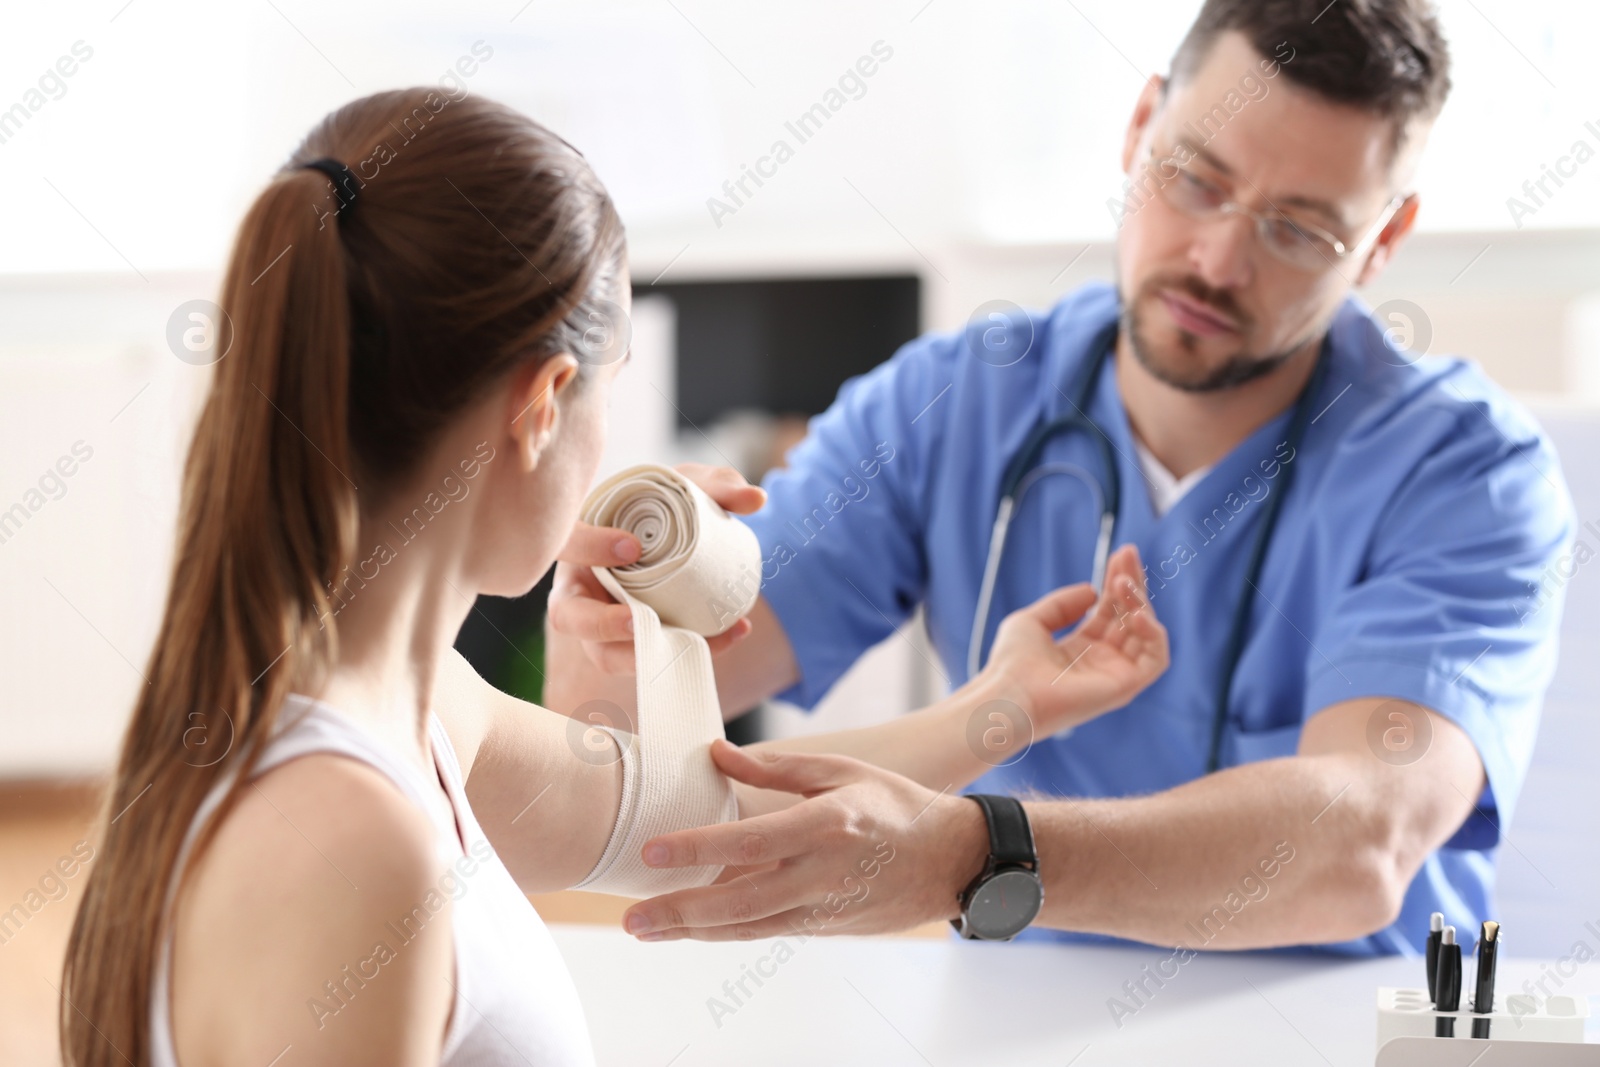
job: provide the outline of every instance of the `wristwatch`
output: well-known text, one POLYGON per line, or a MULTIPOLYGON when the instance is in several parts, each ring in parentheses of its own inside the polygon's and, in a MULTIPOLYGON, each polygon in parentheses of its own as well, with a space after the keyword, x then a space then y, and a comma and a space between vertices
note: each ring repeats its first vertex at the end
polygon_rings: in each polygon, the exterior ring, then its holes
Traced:
POLYGON ((1029 822, 1022 803, 1011 796, 975 794, 969 796, 983 811, 989 834, 990 852, 985 867, 960 895, 961 915, 950 922, 964 939, 1012 940, 1036 918, 1042 906, 1043 888, 1029 822))

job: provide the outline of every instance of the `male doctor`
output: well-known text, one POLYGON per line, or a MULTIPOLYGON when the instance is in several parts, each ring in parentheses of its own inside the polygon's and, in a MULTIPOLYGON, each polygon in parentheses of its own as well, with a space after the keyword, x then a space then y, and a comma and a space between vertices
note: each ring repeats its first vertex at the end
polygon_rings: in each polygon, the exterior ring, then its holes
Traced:
MULTIPOLYGON (((637 903, 624 924, 651 939, 778 937, 824 914, 824 932, 870 932, 949 918, 967 937, 1118 938, 1185 949, 1311 946, 1349 956, 1420 950, 1433 912, 1473 931, 1490 914, 1494 856, 1528 769, 1542 695, 1553 670, 1560 602, 1530 608, 1530 591, 1567 546, 1572 510, 1550 442, 1516 404, 1470 363, 1399 350, 1351 290, 1374 280, 1412 228, 1419 201, 1409 182, 1449 85, 1446 46, 1432 12, 1414 0, 1208 0, 1172 60, 1141 92, 1125 136, 1114 284, 1088 284, 1033 318, 917 340, 849 383, 769 478, 764 504, 747 516, 765 556, 761 601, 745 623, 715 644, 722 705, 730 713, 774 695, 807 707, 920 605, 945 674, 962 683, 976 629, 980 660, 1002 615, 1092 577, 1104 507, 1117 544, 1137 546, 1148 582, 1148 602, 1170 633, 1170 669, 1129 704, 1005 757, 967 791, 987 799, 932 806, 937 782, 905 780, 859 759, 719 742, 712 752, 730 776, 806 798, 783 809, 706 830, 659 837, 644 856, 660 866, 737 862, 747 875, 637 903), (992 605, 979 613, 994 521, 1007 482, 1035 471, 1018 494, 993 580, 992 605), (859 856, 888 841, 894 858, 842 910, 834 905, 859 856), (1036 427, 1067 419, 1034 458, 1017 460, 1036 427)), ((597 695, 628 701, 628 611, 608 602, 577 564, 613 562, 618 531, 579 530, 551 598, 551 705, 567 709, 597 695)), ((730 510, 751 511, 763 497, 725 473, 702 479, 730 510)), ((1028 731, 1027 721, 987 712, 995 728, 1028 731)))

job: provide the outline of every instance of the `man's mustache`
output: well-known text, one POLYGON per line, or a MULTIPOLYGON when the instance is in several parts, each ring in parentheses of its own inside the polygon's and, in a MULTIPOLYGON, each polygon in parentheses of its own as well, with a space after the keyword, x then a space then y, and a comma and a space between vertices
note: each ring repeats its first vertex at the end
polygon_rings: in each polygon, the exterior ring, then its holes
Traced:
POLYGON ((1152 278, 1144 287, 1147 294, 1153 295, 1161 289, 1177 289, 1236 324, 1240 333, 1247 332, 1252 319, 1240 308, 1231 291, 1210 286, 1194 275, 1182 275, 1152 278))

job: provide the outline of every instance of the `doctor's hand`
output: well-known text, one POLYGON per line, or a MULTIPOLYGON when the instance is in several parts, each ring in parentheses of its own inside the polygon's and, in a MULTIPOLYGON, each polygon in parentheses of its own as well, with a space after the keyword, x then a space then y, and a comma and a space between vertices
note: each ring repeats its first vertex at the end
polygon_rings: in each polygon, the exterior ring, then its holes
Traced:
POLYGON ((1054 734, 1124 705, 1164 672, 1169 662, 1167 634, 1151 606, 1137 549, 1129 543, 1116 550, 1108 560, 1103 592, 1098 598, 1088 583, 1064 587, 1007 616, 999 626, 990 657, 977 681, 999 686, 1000 691, 1019 693, 1036 738, 1054 734), (1069 626, 1072 630, 1058 639, 1055 634, 1069 626))
POLYGON ((910 779, 848 756, 741 748, 719 738, 710 750, 718 769, 737 782, 805 797, 783 810, 738 821, 664 834, 646 843, 642 856, 651 867, 728 864, 715 884, 665 894, 633 904, 623 915, 623 928, 644 940, 739 940, 784 935, 888 933, 959 915, 958 894, 978 875, 988 855, 988 835, 981 809, 970 799, 944 791, 936 792, 910 779))
MULTIPOLYGON (((607 674, 632 674, 635 662, 630 608, 618 603, 600 584, 590 568, 616 566, 636 562, 642 549, 636 537, 623 530, 577 522, 559 556, 547 609, 550 629, 580 641, 588 657, 607 674)), ((765 490, 748 482, 733 468, 687 463, 675 467, 727 511, 746 515, 759 509, 766 502, 765 490)), ((752 628, 749 619, 742 619, 722 634, 706 640, 714 656, 746 637, 752 628)))

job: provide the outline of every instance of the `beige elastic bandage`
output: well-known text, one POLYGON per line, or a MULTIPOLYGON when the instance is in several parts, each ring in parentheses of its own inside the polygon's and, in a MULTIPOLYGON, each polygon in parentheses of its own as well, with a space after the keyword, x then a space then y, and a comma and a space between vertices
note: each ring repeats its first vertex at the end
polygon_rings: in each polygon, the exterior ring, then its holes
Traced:
POLYGON ((643 554, 633 565, 593 569, 600 583, 632 612, 636 661, 637 733, 605 728, 620 748, 624 787, 617 821, 598 864, 575 888, 639 898, 711 883, 722 869, 721 865, 658 869, 645 866, 640 853, 646 841, 665 833, 738 819, 738 806, 731 784, 710 760, 709 744, 723 735, 723 722, 706 638, 726 631, 753 607, 760 593, 760 549, 755 535, 684 476, 666 466, 644 465, 627 469, 601 483, 590 495, 580 516, 585 523, 628 530, 640 540, 643 554))

